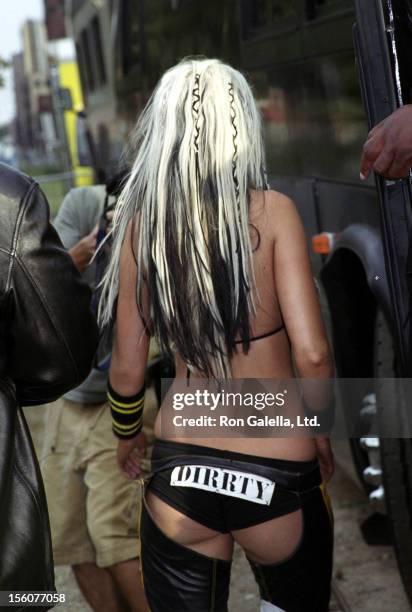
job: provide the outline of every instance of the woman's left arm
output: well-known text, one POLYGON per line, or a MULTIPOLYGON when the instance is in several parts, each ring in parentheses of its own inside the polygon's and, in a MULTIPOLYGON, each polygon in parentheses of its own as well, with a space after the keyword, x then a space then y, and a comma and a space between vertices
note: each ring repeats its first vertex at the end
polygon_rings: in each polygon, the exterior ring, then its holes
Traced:
MULTIPOLYGON (((137 304, 136 288, 137 284, 137 269, 132 249, 131 234, 131 223, 126 232, 120 258, 119 289, 112 356, 109 374, 109 388, 108 397, 112 411, 114 432, 119 437, 118 456, 118 462, 121 469, 131 478, 135 478, 140 472, 140 459, 144 454, 146 447, 145 435, 141 432, 143 413, 145 373, 149 348, 150 338, 145 324, 140 314, 137 304)), ((144 301, 148 302, 146 293, 144 301)))

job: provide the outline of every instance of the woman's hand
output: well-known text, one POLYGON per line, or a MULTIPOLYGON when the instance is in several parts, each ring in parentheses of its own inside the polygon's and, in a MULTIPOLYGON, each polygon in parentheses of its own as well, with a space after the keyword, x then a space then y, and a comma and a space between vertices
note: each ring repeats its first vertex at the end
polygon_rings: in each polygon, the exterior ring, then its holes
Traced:
POLYGON ((323 482, 326 483, 332 478, 334 471, 334 459, 329 438, 316 438, 315 440, 317 451, 317 456, 319 461, 322 478, 323 482))
POLYGON ((118 440, 117 459, 120 469, 131 479, 136 478, 141 472, 140 461, 145 456, 147 445, 146 435, 142 432, 133 438, 126 440, 118 440))

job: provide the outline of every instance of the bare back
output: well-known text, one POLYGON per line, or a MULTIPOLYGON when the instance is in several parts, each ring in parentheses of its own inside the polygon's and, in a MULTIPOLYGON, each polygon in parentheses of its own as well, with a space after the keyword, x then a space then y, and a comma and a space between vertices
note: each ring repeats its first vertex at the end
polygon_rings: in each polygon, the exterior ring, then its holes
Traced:
MULTIPOLYGON (((299 359, 302 353, 307 356, 311 353, 315 354, 324 349, 327 342, 314 283, 302 224, 293 202, 279 192, 251 192, 250 215, 251 233, 257 300, 257 313, 251 320, 251 337, 256 339, 251 342, 249 351, 245 354, 240 343, 231 361, 232 377, 237 378, 291 378, 295 376, 292 353, 300 376, 308 376, 303 363, 299 366, 299 359), (263 338, 257 338, 279 328, 280 330, 263 338)), ((306 460, 315 457, 315 445, 313 440, 308 438, 198 438, 191 440, 197 444, 263 456, 299 460, 306 460)), ((186 378, 186 365, 178 355, 175 360, 176 378, 186 378)), ((155 429, 156 435, 160 436, 160 425, 157 421, 155 429)), ((176 441, 189 442, 188 438, 172 438, 176 441)))

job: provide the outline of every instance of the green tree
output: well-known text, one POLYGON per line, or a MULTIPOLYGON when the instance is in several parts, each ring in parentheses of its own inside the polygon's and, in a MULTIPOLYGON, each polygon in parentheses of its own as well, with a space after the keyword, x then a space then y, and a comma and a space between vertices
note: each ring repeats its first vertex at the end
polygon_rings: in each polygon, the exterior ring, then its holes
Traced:
POLYGON ((9 135, 10 127, 9 123, 0 125, 0 141, 2 141, 5 137, 9 135))
POLYGON ((4 77, 4 70, 10 67, 10 63, 5 60, 4 58, 0 57, 0 88, 4 87, 5 82, 4 77))

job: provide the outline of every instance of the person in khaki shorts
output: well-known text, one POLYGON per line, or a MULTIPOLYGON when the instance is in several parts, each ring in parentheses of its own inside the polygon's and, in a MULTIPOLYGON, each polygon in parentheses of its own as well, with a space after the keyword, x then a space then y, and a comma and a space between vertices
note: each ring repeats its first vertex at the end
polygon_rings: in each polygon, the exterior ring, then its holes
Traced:
MULTIPOLYGON (((41 464, 50 514, 54 558, 56 565, 70 565, 84 597, 93 609, 100 612, 141 612, 147 609, 143 588, 138 578, 140 547, 138 524, 140 509, 140 488, 137 482, 128 479, 117 465, 117 440, 113 433, 109 406, 106 402, 107 371, 94 368, 84 383, 47 407, 44 440, 41 464)), ((109 198, 104 185, 72 189, 65 198, 54 223, 62 241, 82 275, 93 287, 96 280, 95 261, 88 265, 96 249, 97 227, 109 198)), ((118 190, 120 181, 116 179, 107 189, 108 193, 118 190)))

